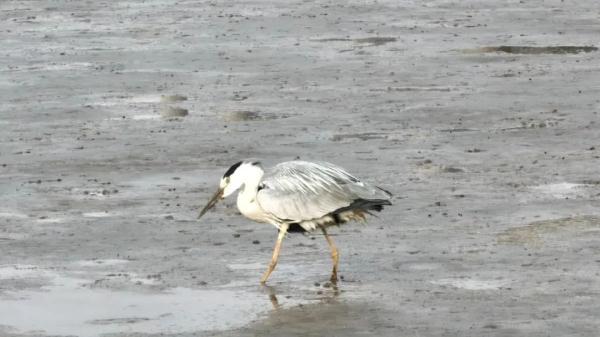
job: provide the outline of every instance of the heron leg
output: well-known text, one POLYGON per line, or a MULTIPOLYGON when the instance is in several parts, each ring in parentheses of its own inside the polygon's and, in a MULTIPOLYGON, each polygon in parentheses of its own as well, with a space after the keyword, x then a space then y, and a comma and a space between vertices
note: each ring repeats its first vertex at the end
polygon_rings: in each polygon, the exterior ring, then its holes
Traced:
POLYGON ((333 262, 333 268, 332 273, 330 279, 331 282, 335 284, 335 282, 336 284, 338 279, 337 274, 339 259, 339 255, 337 247, 335 245, 332 240, 329 236, 325 228, 321 226, 321 229, 327 241, 331 251, 331 255, 333 262))
POLYGON ((267 269, 263 275, 260 282, 264 285, 277 264, 280 251, 282 242, 287 232, 289 225, 286 223, 279 225, 279 232, 278 236, 273 252, 272 257, 267 269))

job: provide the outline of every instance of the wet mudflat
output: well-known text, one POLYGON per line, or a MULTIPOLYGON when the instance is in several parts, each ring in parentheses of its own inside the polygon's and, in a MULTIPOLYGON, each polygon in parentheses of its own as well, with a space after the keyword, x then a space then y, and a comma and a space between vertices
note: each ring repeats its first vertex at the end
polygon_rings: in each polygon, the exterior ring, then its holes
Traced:
POLYGON ((456 2, 441 1, 325 2, 220 2, 155 0, 100 2, 46 1, 4 1, 0 3, 0 98, 0 336, 480 336, 596 336, 599 329, 600 291, 599 131, 600 85, 598 4, 594 1, 456 2), (257 285, 276 238, 276 229, 240 218, 233 200, 223 203, 199 222, 194 219, 227 167, 246 157, 261 158, 266 165, 296 158, 331 161, 395 193, 394 205, 367 225, 353 224, 332 232, 341 253, 341 281, 336 288, 327 282, 330 266, 327 244, 321 235, 290 235, 284 243, 281 260, 267 287, 257 285))

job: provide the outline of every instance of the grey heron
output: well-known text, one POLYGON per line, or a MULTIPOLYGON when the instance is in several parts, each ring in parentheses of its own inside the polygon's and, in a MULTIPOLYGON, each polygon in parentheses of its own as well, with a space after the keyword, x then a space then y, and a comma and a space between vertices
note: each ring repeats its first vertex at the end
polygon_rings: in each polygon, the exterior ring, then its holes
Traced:
POLYGON ((333 262, 333 268, 330 280, 335 283, 337 279, 339 256, 338 250, 327 231, 328 227, 345 223, 352 220, 366 221, 365 215, 373 211, 381 211, 384 206, 390 205, 391 193, 379 187, 367 184, 350 174, 342 168, 326 162, 289 161, 278 164, 266 172, 259 161, 245 160, 232 165, 221 178, 219 188, 199 214, 199 219, 219 201, 239 190, 237 198, 237 207, 244 216, 257 222, 273 224, 279 231, 269 266, 261 278, 261 284, 265 283, 276 266, 283 239, 288 231, 303 231, 310 232, 320 229, 324 235, 330 248, 333 262))

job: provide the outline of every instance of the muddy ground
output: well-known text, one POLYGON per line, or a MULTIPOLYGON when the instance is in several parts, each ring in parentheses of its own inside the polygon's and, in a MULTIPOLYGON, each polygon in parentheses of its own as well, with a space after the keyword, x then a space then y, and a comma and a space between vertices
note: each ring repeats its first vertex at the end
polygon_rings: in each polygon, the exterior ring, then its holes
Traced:
POLYGON ((600 133, 597 126, 600 103, 600 8, 597 1, 343 1, 227 2, 187 0, 109 1, 0 1, 0 131, 0 336, 596 336, 600 326, 600 209, 600 133), (243 219, 230 199, 199 221, 195 217, 228 166, 244 157, 260 157, 266 165, 296 158, 331 161, 395 193, 394 205, 365 225, 349 225, 333 232, 341 253, 341 281, 336 289, 327 283, 330 263, 326 242, 321 235, 290 235, 285 241, 280 263, 266 288, 257 284, 276 238, 275 228, 243 219))

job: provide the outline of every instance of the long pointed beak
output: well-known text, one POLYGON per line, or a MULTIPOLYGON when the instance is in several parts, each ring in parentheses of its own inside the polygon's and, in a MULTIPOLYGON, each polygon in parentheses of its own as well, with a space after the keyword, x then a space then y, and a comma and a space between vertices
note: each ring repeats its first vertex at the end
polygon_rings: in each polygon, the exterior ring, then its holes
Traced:
POLYGON ((219 188, 217 191, 211 198, 209 202, 207 204, 201 211, 198 216, 197 219, 199 219, 210 209, 215 206, 218 201, 222 198, 223 194, 223 189, 219 188))

